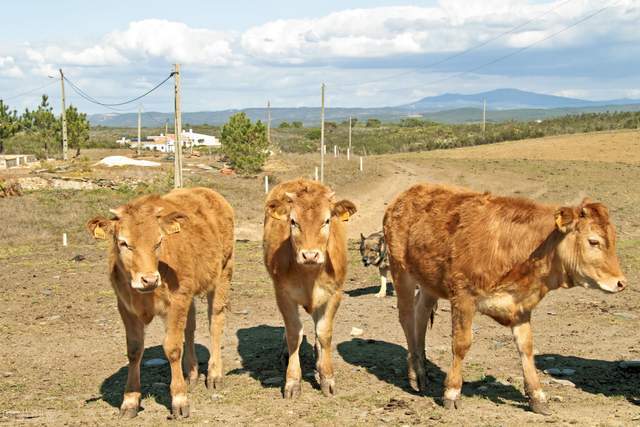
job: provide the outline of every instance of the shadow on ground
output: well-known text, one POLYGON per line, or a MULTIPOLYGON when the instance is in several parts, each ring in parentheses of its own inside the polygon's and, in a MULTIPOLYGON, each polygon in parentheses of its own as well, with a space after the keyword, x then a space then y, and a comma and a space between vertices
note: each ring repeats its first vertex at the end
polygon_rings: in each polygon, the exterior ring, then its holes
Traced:
POLYGON ((551 368, 574 369, 575 373, 569 376, 558 376, 557 378, 566 379, 575 384, 577 388, 592 394, 601 394, 608 397, 620 396, 636 405, 640 405, 640 369, 623 369, 618 361, 606 361, 595 359, 589 359, 573 356, 566 356, 555 354, 544 354, 535 356, 535 362, 538 369, 543 370, 551 368))
MULTIPOLYGON (((141 370, 141 390, 143 399, 150 396, 154 398, 157 403, 164 405, 167 409, 171 410, 171 401, 169 385, 171 381, 171 373, 169 363, 161 366, 144 366, 145 361, 151 359, 166 359, 162 346, 153 346, 145 349, 143 356, 141 370)), ((121 406, 128 373, 128 366, 123 366, 116 372, 104 380, 100 388, 101 398, 112 406, 118 408, 121 406)), ((208 349, 200 344, 196 344, 196 354, 198 359, 200 375, 206 375, 206 371, 210 354, 208 349)))
MULTIPOLYGON (((405 348, 396 344, 378 340, 354 338, 350 341, 339 343, 336 348, 344 361, 353 365, 361 367, 381 380, 412 394, 418 394, 409 386, 406 367, 407 353, 405 348)), ((504 384, 496 381, 495 377, 487 376, 482 381, 464 382, 462 392, 463 396, 480 396, 488 399, 497 404, 507 403, 522 408, 528 408, 528 401, 521 391, 510 384, 504 384), (484 388, 478 390, 479 386, 484 388)), ((431 397, 441 403, 441 398, 444 392, 444 381, 446 374, 437 366, 427 359, 426 367, 429 384, 425 396, 431 397)))
MULTIPOLYGON (((241 358, 242 368, 231 370, 229 374, 240 374, 246 372, 253 378, 258 380, 263 387, 280 387, 283 391, 286 368, 286 359, 282 360, 283 350, 285 345, 284 334, 284 328, 265 325, 261 325, 253 327, 242 328, 237 331, 238 341, 238 352, 241 358)), ((302 369, 303 379, 316 389, 320 388, 314 376, 315 364, 315 356, 313 346, 308 342, 305 334, 300 349, 300 360, 302 369)))
MULTIPOLYGON (((376 286, 373 286, 351 289, 344 292, 351 297, 357 297, 366 295, 370 295, 377 294, 380 289, 380 285, 376 286)), ((392 283, 388 283, 387 287, 387 291, 386 296, 393 296, 394 294, 392 283)))

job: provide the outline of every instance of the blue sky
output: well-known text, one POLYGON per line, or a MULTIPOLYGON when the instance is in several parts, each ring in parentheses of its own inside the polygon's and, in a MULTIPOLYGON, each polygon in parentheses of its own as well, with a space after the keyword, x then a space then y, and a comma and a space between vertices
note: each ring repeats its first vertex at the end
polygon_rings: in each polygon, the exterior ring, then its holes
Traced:
MULTIPOLYGON (((279 2, 232 1, 181 1, 177 11, 174 2, 113 1, 100 3, 74 0, 62 2, 38 1, 10 2, 3 6, 3 28, 0 43, 0 95, 14 108, 34 107, 42 91, 48 93, 56 109, 59 102, 59 85, 47 77, 62 67, 69 78, 90 95, 105 102, 117 102, 140 94, 165 77, 175 61, 182 63, 184 88, 183 110, 194 111, 262 106, 270 99, 273 106, 317 106, 320 82, 327 83, 327 103, 331 106, 374 106, 395 105, 446 92, 471 93, 506 87, 591 99, 640 98, 640 30, 640 0, 572 0, 538 1, 516 0, 367 1, 279 2), (489 66, 479 67, 533 43, 533 47, 489 66), (432 64, 484 43, 482 47, 434 66, 432 64), (594 13, 598 14, 567 31, 561 30, 594 13), (21 96, 16 96, 50 83, 45 89, 21 96)), ((171 88, 169 84, 142 101, 145 111, 171 111, 171 88)), ((111 111, 86 102, 68 88, 69 100, 88 113, 111 111)), ((137 103, 122 109, 136 110, 137 103)))

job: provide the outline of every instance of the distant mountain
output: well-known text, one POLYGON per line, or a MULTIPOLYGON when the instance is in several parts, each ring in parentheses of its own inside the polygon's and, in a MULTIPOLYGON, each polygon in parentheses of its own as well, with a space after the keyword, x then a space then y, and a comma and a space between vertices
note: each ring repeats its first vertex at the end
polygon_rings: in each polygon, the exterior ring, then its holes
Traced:
POLYGON ((492 110, 566 108, 640 104, 640 100, 626 99, 619 99, 599 101, 591 101, 573 98, 529 92, 516 89, 497 89, 491 91, 468 95, 452 93, 423 98, 416 102, 399 106, 399 108, 421 111, 439 111, 469 107, 483 108, 483 101, 487 101, 487 109, 492 110))
MULTIPOLYGON (((481 109, 485 98, 487 103, 487 120, 494 121, 517 120, 533 120, 587 112, 618 111, 640 111, 640 100, 626 99, 618 99, 602 101, 591 101, 523 91, 515 89, 499 89, 471 95, 456 94, 446 94, 425 98, 413 103, 392 107, 368 108, 328 108, 325 112, 326 121, 345 121, 351 116, 360 120, 375 118, 385 121, 397 121, 409 117, 420 117, 428 120, 451 123, 478 122, 482 117, 481 109)), ((240 110, 235 109, 217 111, 185 112, 182 116, 183 126, 204 124, 219 125, 226 123, 230 116, 240 111, 244 112, 253 120, 266 120, 267 112, 266 108, 248 108, 240 110)), ((272 125, 277 126, 282 122, 300 121, 307 125, 318 125, 320 118, 320 109, 316 107, 301 107, 297 108, 271 108, 272 125)), ((112 127, 135 127, 137 123, 137 115, 133 113, 120 114, 116 113, 94 114, 89 116, 90 124, 112 127)), ((167 120, 172 128, 173 113, 147 112, 142 115, 143 127, 162 127, 167 120)))

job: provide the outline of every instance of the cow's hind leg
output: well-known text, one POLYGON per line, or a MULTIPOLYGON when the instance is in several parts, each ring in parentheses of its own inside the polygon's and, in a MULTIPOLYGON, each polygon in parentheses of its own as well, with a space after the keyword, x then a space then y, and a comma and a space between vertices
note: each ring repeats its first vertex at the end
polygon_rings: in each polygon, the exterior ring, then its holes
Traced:
POLYGON ((340 304, 341 297, 341 293, 336 293, 328 300, 326 304, 320 307, 313 312, 313 318, 315 323, 316 341, 316 366, 319 376, 320 384, 322 392, 326 396, 334 395, 336 391, 335 381, 332 360, 332 342, 333 324, 336 312, 340 304))
POLYGON ((544 415, 550 415, 551 412, 548 406, 547 399, 540 384, 533 357, 533 341, 531 327, 528 317, 524 322, 514 325, 512 329, 514 337, 521 359, 525 384, 525 391, 529 398, 531 408, 533 412, 544 415))
POLYGON ((425 366, 426 362, 425 346, 426 340, 426 333, 430 319, 432 319, 433 313, 437 303, 437 298, 429 295, 424 289, 420 289, 417 294, 417 297, 415 305, 415 314, 416 354, 419 359, 417 362, 420 366, 425 366))
POLYGON ((229 259, 222 273, 221 279, 213 292, 208 293, 208 312, 211 341, 210 350, 211 353, 208 367, 207 380, 207 386, 209 390, 221 389, 223 385, 222 348, 222 337, 226 314, 225 313, 228 302, 228 297, 233 269, 233 259, 229 259))
POLYGON ((284 388, 284 398, 291 399, 299 397, 301 390, 301 378, 302 376, 299 355, 299 350, 303 337, 303 331, 302 324, 299 317, 298 307, 296 303, 283 293, 276 291, 276 299, 278 307, 283 317, 285 325, 285 329, 288 351, 288 360, 286 374, 286 380, 284 388))
POLYGON ((186 375, 186 379, 191 389, 198 383, 198 363, 195 346, 196 313, 195 304, 195 300, 193 300, 189 309, 185 331, 184 355, 183 362, 183 369, 186 375))
POLYGON ((127 377, 123 400, 120 410, 120 416, 128 418, 132 418, 137 415, 140 403, 141 395, 140 370, 140 365, 144 349, 144 324, 140 319, 128 312, 124 306, 118 300, 118 309, 124 324, 126 333, 127 355, 129 363, 127 377))
POLYGON ((417 351, 415 324, 415 306, 414 308, 416 280, 406 272, 402 271, 394 271, 392 267, 392 276, 397 296, 397 300, 399 315, 399 320, 403 329, 407 342, 408 351, 407 362, 409 383, 412 388, 417 391, 426 391, 426 373, 423 361, 424 356, 420 356, 417 351))
POLYGON ((176 293, 173 297, 172 303, 167 314, 166 323, 166 335, 163 344, 165 354, 170 364, 171 372, 171 381, 170 388, 172 400, 172 416, 175 418, 188 417, 190 414, 190 408, 187 396, 187 385, 184 378, 182 370, 182 349, 184 341, 184 334, 188 316, 193 297, 189 295, 184 295, 176 293))
POLYGON ((451 299, 452 313, 452 349, 453 357, 452 364, 445 381, 445 390, 443 402, 446 409, 459 408, 459 401, 461 393, 462 383, 462 366, 464 358, 472 343, 472 329, 473 317, 475 313, 475 304, 472 298, 467 296, 456 296, 451 299))

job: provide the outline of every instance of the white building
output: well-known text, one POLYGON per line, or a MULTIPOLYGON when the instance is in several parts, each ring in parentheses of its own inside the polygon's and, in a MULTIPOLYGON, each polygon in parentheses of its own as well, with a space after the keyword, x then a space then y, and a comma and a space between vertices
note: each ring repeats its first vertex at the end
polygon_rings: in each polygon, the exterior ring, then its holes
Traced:
MULTIPOLYGON (((215 136, 197 133, 193 132, 191 128, 189 131, 182 130, 182 144, 184 149, 191 146, 196 147, 200 146, 205 147, 217 147, 222 146, 220 142, 215 136)), ((175 152, 175 135, 171 134, 163 135, 162 133, 158 136, 149 136, 147 141, 142 141, 142 148, 153 151, 159 151, 165 153, 175 152)))
POLYGON ((188 146, 192 145, 195 147, 199 146, 212 147, 217 147, 222 146, 220 142, 215 136, 198 133, 193 132, 190 128, 189 131, 182 130, 182 142, 188 146))

